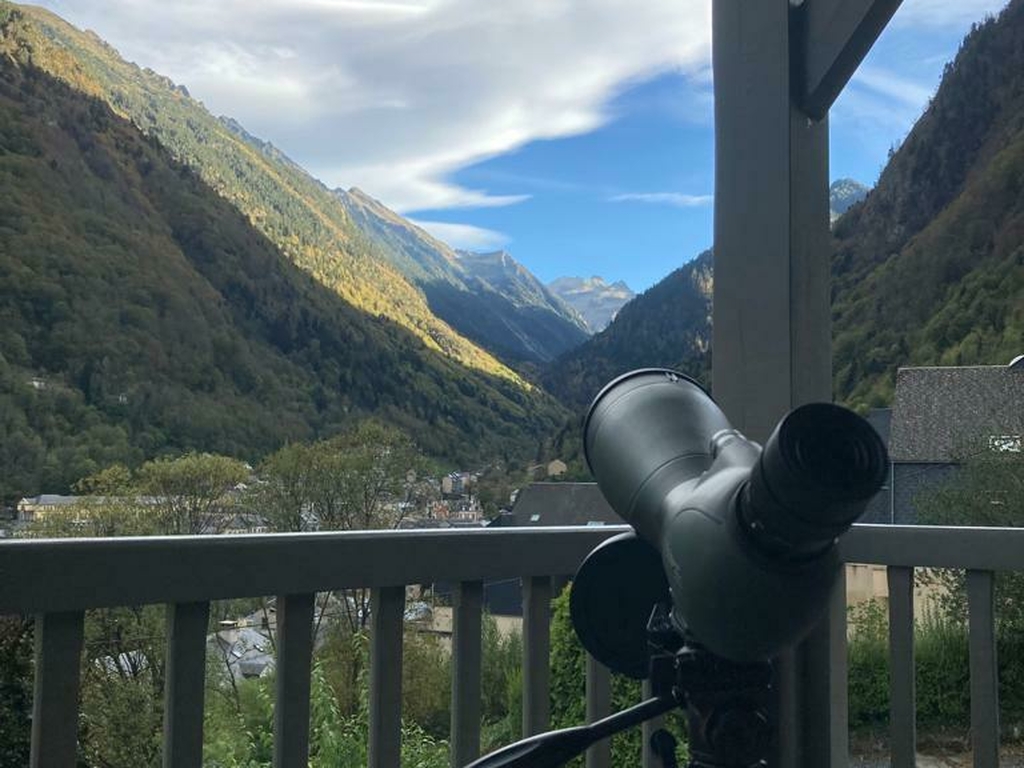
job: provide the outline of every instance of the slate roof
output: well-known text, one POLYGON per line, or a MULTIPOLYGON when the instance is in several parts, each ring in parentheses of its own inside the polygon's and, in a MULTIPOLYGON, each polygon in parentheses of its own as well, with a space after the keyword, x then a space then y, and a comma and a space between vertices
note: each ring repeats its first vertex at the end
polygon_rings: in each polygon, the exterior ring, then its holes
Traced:
POLYGON ((540 482, 529 485, 521 490, 511 510, 514 526, 580 526, 600 524, 607 525, 622 525, 626 522, 614 512, 604 498, 596 483, 554 482, 540 482))
POLYGON ((933 367, 905 368, 898 370, 891 428, 890 453, 893 462, 936 463, 953 463, 966 451, 971 451, 987 445, 991 436, 1024 436, 1024 364, 1008 366, 933 367))

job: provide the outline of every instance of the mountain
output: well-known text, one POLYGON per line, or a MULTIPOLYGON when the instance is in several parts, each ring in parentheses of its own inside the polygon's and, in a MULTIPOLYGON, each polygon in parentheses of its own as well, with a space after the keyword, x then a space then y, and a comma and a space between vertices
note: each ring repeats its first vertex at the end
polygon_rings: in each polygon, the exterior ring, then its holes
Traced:
MULTIPOLYGON (((832 272, 834 397, 859 410, 890 404, 898 366, 1005 364, 1024 351, 1024 0, 1012 0, 998 17, 975 26, 946 70, 936 95, 899 149, 893 152, 874 189, 835 222, 832 272)), ((709 304, 699 287, 711 282, 709 260, 695 275, 685 267, 627 305, 605 331, 545 370, 544 383, 569 405, 583 406, 612 375, 636 366, 675 365, 692 374, 706 374, 710 362, 704 354, 709 336, 709 304)))
POLYGON ((710 358, 711 300, 713 285, 711 251, 706 251, 625 305, 608 327, 577 348, 565 354, 545 369, 542 381, 545 387, 570 407, 581 408, 589 404, 602 387, 615 376, 636 368, 649 367, 670 367, 689 374, 707 384, 710 377, 710 358))
POLYGON ((852 206, 865 198, 870 190, 864 185, 850 178, 845 178, 834 181, 829 187, 830 211, 830 218, 833 223, 852 206))
POLYGON ((431 312, 461 334, 487 349, 512 366, 546 362, 585 340, 587 334, 582 319, 570 308, 544 288, 531 273, 505 253, 502 258, 457 252, 359 189, 334 191, 353 223, 376 244, 385 258, 423 293, 431 312))
POLYGON ((356 227, 338 198, 271 144, 254 138, 232 119, 214 117, 184 89, 163 76, 122 60, 116 51, 92 32, 81 32, 46 10, 30 6, 19 6, 0 0, 0 11, 6 19, 4 47, 8 55, 32 64, 76 89, 105 101, 111 108, 168 149, 174 158, 191 168, 218 193, 235 205, 260 233, 281 249, 293 262, 342 299, 370 314, 385 317, 412 332, 429 348, 439 351, 465 366, 506 378, 526 387, 519 375, 432 313, 425 295, 391 264, 385 249, 356 227))
MULTIPOLYGON (((383 313, 360 310, 296 262, 246 215, 159 142, 113 111, 104 101, 50 75, 31 63, 46 43, 24 32, 31 19, 9 5, 0 10, 0 502, 41 491, 63 491, 77 478, 116 461, 132 464, 157 455, 188 450, 213 451, 255 460, 285 443, 331 433, 369 414, 407 430, 432 456, 478 462, 482 456, 532 456, 538 442, 562 425, 566 412, 536 388, 527 389, 512 375, 491 375, 463 365, 383 313)), ((282 196, 281 205, 302 203, 282 196)), ((78 72, 68 57, 65 71, 78 72)))
POLYGON ((594 276, 590 278, 572 277, 560 277, 548 284, 547 288, 577 311, 584 319, 590 332, 595 334, 605 329, 622 307, 636 295, 622 280, 609 285, 602 277, 594 276))
POLYGON ((1024 350, 1024 39, 1024 0, 1012 0, 999 16, 974 27, 947 68, 936 95, 901 146, 891 156, 874 190, 836 223, 833 292, 834 377, 836 397, 861 408, 890 402, 898 365, 1005 364, 1024 350))

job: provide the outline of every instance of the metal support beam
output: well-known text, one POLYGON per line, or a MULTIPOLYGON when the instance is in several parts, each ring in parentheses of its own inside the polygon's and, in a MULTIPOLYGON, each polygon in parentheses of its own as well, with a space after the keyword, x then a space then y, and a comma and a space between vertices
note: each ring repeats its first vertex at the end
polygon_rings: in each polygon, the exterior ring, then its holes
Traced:
POLYGON ((795 26, 794 66, 801 83, 799 99, 802 110, 813 119, 822 120, 901 3, 901 0, 806 0, 793 10, 795 26))

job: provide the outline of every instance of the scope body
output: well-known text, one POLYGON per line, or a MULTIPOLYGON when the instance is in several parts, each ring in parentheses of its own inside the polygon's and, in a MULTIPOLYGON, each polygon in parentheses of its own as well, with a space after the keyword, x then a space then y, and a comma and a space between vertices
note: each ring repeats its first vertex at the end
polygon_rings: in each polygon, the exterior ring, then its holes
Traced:
POLYGON ((869 424, 852 412, 831 404, 813 404, 796 409, 781 422, 763 448, 733 429, 722 411, 698 384, 682 374, 662 369, 645 369, 627 374, 608 385, 595 399, 583 428, 586 461, 608 502, 658 552, 671 595, 673 621, 681 633, 722 657, 743 663, 772 657, 804 636, 824 609, 841 567, 834 544, 836 537, 849 527, 884 480, 887 463, 884 446, 869 424))

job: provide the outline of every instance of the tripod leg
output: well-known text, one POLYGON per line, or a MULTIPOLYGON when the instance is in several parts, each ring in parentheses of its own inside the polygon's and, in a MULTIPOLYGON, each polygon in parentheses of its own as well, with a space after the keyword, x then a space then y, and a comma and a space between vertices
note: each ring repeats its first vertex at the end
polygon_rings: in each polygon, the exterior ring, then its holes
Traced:
POLYGON ((678 768, 678 763, 676 757, 676 752, 677 742, 670 732, 662 728, 657 730, 651 735, 649 747, 660 762, 662 768, 678 768))

